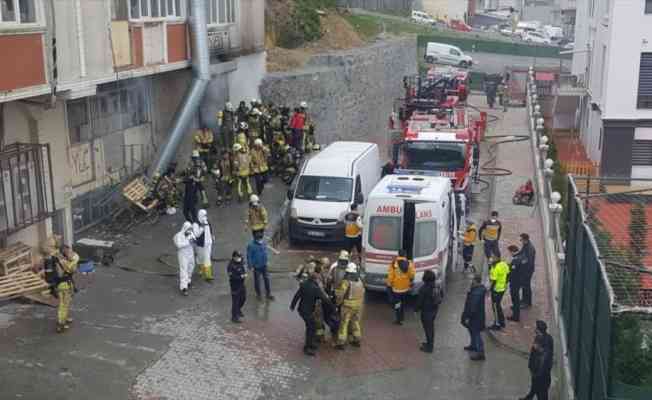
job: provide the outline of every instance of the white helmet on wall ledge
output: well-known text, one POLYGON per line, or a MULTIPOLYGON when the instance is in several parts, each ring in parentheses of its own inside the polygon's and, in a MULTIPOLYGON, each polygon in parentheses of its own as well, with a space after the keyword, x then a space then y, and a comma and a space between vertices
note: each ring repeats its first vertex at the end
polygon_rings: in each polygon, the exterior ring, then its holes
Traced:
POLYGON ((307 102, 306 101, 302 101, 300 104, 300 107, 303 108, 307 108, 308 106, 307 102))

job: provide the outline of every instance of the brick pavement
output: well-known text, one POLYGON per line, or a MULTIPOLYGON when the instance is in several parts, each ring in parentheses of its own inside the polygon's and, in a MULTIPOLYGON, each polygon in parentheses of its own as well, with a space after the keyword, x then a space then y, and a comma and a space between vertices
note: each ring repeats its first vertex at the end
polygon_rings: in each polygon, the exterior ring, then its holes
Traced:
MULTIPOLYGON (((517 188, 529 179, 534 181, 535 175, 532 150, 529 140, 498 145, 496 167, 512 170, 512 175, 496 177, 494 181, 495 191, 492 208, 499 212, 503 228, 501 243, 501 253, 508 255, 507 248, 511 243, 520 246, 519 239, 520 233, 528 233, 537 253, 532 287, 533 295, 533 308, 522 310, 519 324, 507 320, 507 328, 499 332, 489 331, 489 335, 500 344, 520 353, 528 353, 534 336, 535 320, 542 319, 550 324, 552 313, 552 306, 547 289, 548 281, 547 270, 545 265, 543 235, 540 212, 537 207, 518 206, 512 204, 512 197, 517 188)), ((495 112, 501 117, 491 135, 529 135, 526 123, 526 108, 512 108, 506 113, 495 112)), ((507 294, 503 299, 503 308, 506 316, 511 315, 511 300, 507 294)), ((487 303, 488 324, 493 323, 490 298, 487 303)))

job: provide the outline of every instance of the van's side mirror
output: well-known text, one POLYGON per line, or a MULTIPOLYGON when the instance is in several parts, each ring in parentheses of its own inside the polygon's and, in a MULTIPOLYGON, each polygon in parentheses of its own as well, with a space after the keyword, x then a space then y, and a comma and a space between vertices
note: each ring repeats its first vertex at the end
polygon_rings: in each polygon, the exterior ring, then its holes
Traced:
POLYGON ((288 200, 292 200, 293 196, 293 191, 292 189, 288 189, 286 195, 286 196, 288 200))
POLYGON ((355 198, 355 203, 359 205, 364 203, 364 197, 362 193, 356 193, 355 198))

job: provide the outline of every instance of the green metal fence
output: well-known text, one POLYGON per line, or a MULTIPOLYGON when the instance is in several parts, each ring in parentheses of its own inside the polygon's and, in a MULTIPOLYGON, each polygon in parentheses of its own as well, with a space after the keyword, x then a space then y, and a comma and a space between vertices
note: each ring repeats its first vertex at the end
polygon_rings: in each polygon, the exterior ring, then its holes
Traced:
POLYGON ((518 41, 510 41, 488 40, 479 36, 475 37, 456 37, 446 33, 436 33, 418 35, 417 40, 417 44, 419 51, 419 55, 422 56, 427 43, 432 42, 446 43, 459 47, 466 52, 481 52, 531 57, 554 58, 563 58, 570 59, 573 55, 560 55, 561 48, 553 46, 530 44, 518 41))
MULTIPOLYGON (((561 309, 568 345, 570 363, 576 398, 580 400, 626 400, 652 399, 652 331, 647 321, 652 312, 649 294, 642 283, 652 276, 642 264, 643 258, 635 259, 634 255, 638 253, 635 242, 630 239, 634 234, 623 234, 640 228, 639 224, 647 225, 646 221, 639 221, 631 211, 641 200, 639 195, 605 193, 605 182, 597 177, 569 177, 566 209, 567 226, 565 267, 562 274, 561 309)), ((645 199, 651 205, 652 199, 645 199)))

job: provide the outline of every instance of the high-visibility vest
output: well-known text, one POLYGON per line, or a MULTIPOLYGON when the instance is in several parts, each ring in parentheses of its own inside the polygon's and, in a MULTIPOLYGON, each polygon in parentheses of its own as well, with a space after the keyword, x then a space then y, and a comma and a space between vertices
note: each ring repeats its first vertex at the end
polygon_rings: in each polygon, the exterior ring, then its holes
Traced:
POLYGON ((361 235, 361 229, 358 223, 360 217, 359 214, 352 212, 346 214, 344 218, 345 224, 345 236, 348 238, 355 238, 361 235))

